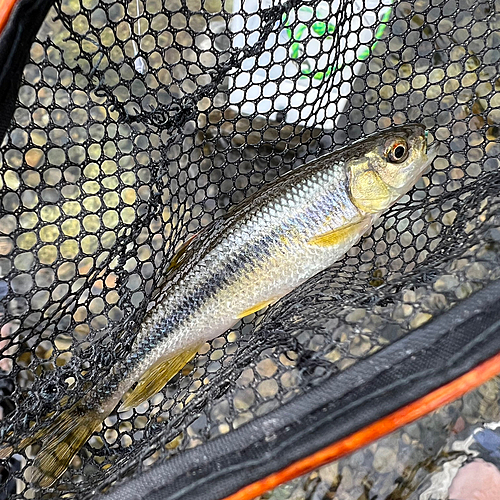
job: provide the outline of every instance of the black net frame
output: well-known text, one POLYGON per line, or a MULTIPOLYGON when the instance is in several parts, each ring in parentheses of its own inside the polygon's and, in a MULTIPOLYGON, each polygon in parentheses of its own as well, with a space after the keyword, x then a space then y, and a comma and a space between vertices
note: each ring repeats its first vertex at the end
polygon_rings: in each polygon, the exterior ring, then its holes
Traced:
MULTIPOLYGON (((29 64, 25 67, 13 120, 1 149, 2 194, 1 243, 4 385, 2 438, 25 435, 31 425, 42 425, 46 414, 60 410, 61 399, 77 400, 117 358, 125 356, 147 307, 151 306, 162 275, 177 247, 190 235, 273 178, 341 144, 393 124, 421 120, 440 143, 439 157, 428 175, 342 261, 260 315, 245 319, 237 328, 206 346, 188 369, 151 402, 118 418, 112 414, 54 489, 43 494, 47 499, 68 492, 84 499, 120 481, 140 481, 148 472, 186 456, 203 456, 203 448, 250 426, 253 420, 304 400, 310 392, 382 358, 377 356, 422 331, 419 326, 449 310, 452 318, 460 302, 498 277, 498 10, 498 2, 421 2, 356 6, 346 1, 331 5, 325 17, 322 2, 287 2, 244 11, 214 2, 102 3, 92 1, 57 3, 32 46, 29 64), (281 84, 264 91, 276 66, 289 68, 275 78, 281 84)), ((29 466, 36 449, 19 456, 20 470, 4 461, 6 486, 17 480, 16 499, 42 494, 29 485, 29 466)), ((457 374, 498 351, 492 342, 475 357, 460 359, 457 374)), ((264 466, 254 478, 271 470, 259 452, 254 457, 264 466)), ((389 396, 385 412, 405 403, 389 396)), ((242 485, 248 478, 224 487, 225 494, 242 485)), ((25 14, 9 28, 29 25, 25 14)), ((207 495, 222 495, 218 482, 207 495)), ((337 438, 323 434, 319 446, 337 438)), ((434 371, 437 386, 446 380, 434 371)))
POLYGON ((15 6, 8 20, 6 27, 2 30, 0 40, 0 59, 2 63, 0 71, 0 92, 3 97, 2 102, 2 114, 0 118, 0 140, 2 140, 9 126, 15 107, 18 90, 24 67, 29 57, 29 51, 33 40, 50 7, 54 0, 43 0, 39 2, 34 2, 30 0, 20 0, 15 6))

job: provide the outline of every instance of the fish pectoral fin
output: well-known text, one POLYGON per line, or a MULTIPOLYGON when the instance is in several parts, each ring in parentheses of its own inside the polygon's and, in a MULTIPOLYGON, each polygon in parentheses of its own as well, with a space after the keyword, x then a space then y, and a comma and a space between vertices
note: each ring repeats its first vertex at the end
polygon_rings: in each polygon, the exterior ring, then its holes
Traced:
POLYGON ((167 383, 174 376, 195 356, 202 344, 198 344, 165 359, 161 359, 152 365, 141 377, 134 389, 124 396, 122 404, 118 410, 120 412, 126 411, 139 405, 160 391, 167 383))
POLYGON ((310 239, 308 243, 312 245, 316 245, 325 247, 337 245, 341 243, 347 239, 357 235, 361 236, 366 230, 368 230, 372 223, 372 217, 366 217, 358 221, 345 225, 335 229, 314 237, 310 239))
POLYGON ((260 302, 239 314, 238 314, 237 318, 240 319, 257 312, 266 307, 272 304, 278 300, 278 298, 274 297, 272 299, 260 302))

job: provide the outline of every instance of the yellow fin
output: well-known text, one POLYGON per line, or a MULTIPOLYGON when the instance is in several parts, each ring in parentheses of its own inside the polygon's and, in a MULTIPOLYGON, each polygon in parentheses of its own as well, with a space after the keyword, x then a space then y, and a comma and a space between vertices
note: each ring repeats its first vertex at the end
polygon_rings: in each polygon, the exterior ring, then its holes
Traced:
POLYGON ((346 225, 336 229, 314 237, 309 240, 310 245, 311 244, 325 247, 337 245, 346 239, 356 235, 360 236, 371 226, 371 217, 366 217, 360 221, 346 225))
POLYGON ((33 435, 24 439, 17 449, 21 450, 37 442, 41 442, 41 448, 34 461, 31 482, 42 488, 46 488, 52 485, 66 470, 74 457, 91 436, 98 428, 106 416, 93 410, 87 410, 77 403, 70 408, 62 412, 48 427, 37 432, 33 435))
POLYGON ((161 359, 158 361, 142 375, 135 388, 129 393, 124 396, 123 402, 118 411, 122 412, 137 406, 159 392, 173 376, 174 376, 195 356, 202 344, 192 346, 181 352, 173 356, 166 359, 161 359))
POLYGON ((166 271, 167 274, 172 272, 178 268, 179 268, 186 258, 188 250, 191 244, 197 235, 197 233, 192 236, 186 241, 182 244, 172 258, 166 271))
POLYGON ((255 305, 239 314, 239 315, 236 317, 240 319, 245 317, 256 312, 273 303, 277 300, 276 298, 272 298, 272 299, 265 301, 263 301, 255 305))

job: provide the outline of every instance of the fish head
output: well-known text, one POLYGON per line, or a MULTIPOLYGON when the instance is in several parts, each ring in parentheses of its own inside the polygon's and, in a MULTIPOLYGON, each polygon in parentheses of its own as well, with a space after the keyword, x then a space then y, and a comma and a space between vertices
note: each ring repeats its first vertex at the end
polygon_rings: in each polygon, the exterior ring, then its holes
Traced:
POLYGON ((436 156, 437 152, 437 145, 427 148, 427 134, 424 126, 420 124, 409 124, 392 128, 367 137, 355 145, 354 153, 350 158, 347 154, 345 158, 349 179, 349 186, 350 196, 354 204, 361 210, 368 213, 377 213, 386 210, 410 189, 412 188, 436 156))

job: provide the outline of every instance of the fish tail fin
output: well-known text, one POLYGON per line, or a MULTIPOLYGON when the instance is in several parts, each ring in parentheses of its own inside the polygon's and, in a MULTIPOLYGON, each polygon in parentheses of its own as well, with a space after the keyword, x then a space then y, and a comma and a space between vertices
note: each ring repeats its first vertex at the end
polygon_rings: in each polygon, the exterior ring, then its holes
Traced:
POLYGON ((48 428, 39 430, 34 436, 28 437, 21 442, 20 447, 22 449, 41 440, 42 446, 35 458, 31 482, 43 488, 51 486, 66 470, 74 457, 103 421, 106 415, 95 410, 82 409, 82 405, 78 402, 70 408, 62 412, 48 428))

